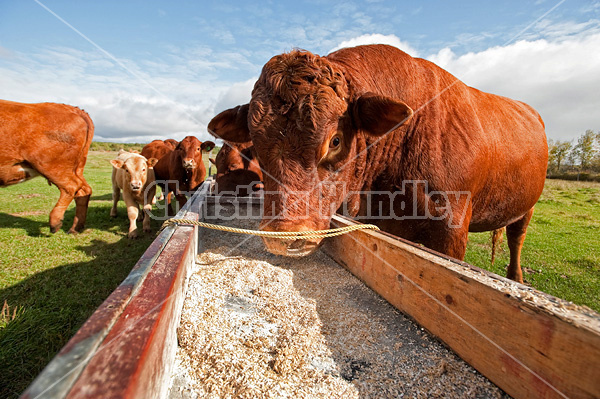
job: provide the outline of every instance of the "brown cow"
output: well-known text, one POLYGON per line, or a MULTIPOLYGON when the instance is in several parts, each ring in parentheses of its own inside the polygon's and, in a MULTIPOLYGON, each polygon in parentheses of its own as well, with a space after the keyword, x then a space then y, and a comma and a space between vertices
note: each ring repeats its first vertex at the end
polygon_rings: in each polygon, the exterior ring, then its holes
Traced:
MULTIPOLYGON (((180 142, 175 149, 161 159, 154 167, 157 182, 161 185, 164 194, 174 193, 181 208, 187 201, 185 193, 194 191, 204 182, 206 175, 206 170, 202 157, 202 151, 210 151, 215 145, 212 141, 207 141, 203 143, 193 136, 187 136, 180 142)), ((169 215, 174 214, 169 200, 168 209, 169 215)))
POLYGON ((175 147, 171 143, 167 144, 164 140, 155 140, 145 145, 142 149, 141 154, 148 159, 153 158, 160 159, 164 156, 171 152, 175 147))
MULTIPOLYGON (((157 139, 145 145, 142 149, 141 154, 148 159, 155 158, 159 160, 166 155, 172 152, 175 148, 178 142, 172 139, 162 140, 157 139), (176 144, 173 144, 174 141, 176 144)), ((158 199, 163 201, 164 197, 164 193, 163 191, 158 199)), ((167 200, 170 201, 170 199, 167 200)))
POLYGON ((51 233, 58 231, 61 227, 65 211, 74 198, 76 206, 74 221, 69 233, 79 232, 84 228, 89 200, 92 190, 84 178, 83 172, 94 131, 94 125, 88 114, 79 108, 63 104, 50 103, 28 104, 0 100, 0 187, 19 183, 40 175, 44 176, 48 182, 57 186, 60 192, 59 200, 49 215, 51 233))
POLYGON ((173 139, 168 139, 164 140, 164 143, 172 149, 172 150, 176 148, 176 147, 179 143, 179 142, 173 139))
MULTIPOLYGON (((429 61, 412 57, 394 47, 383 45, 369 45, 343 49, 322 57, 301 50, 273 57, 264 67, 254 87, 250 104, 222 112, 209 123, 209 130, 222 139, 240 142, 252 139, 265 175, 265 205, 261 226, 264 230, 297 231, 328 228, 332 213, 342 206, 347 213, 375 223, 384 230, 459 259, 464 258, 469 231, 486 231, 506 227, 511 259, 507 276, 521 282, 520 253, 533 208, 543 189, 547 162, 547 146, 543 123, 537 112, 524 103, 482 92, 467 86, 452 75, 429 61)), ((283 241, 264 239, 270 252, 293 256, 307 255, 317 247, 319 240, 283 241)))
POLYGON ((112 176, 113 196, 113 205, 109 215, 112 217, 117 217, 117 205, 120 198, 120 191, 123 190, 123 199, 127 208, 127 213, 130 224, 128 234, 128 238, 136 238, 138 234, 137 229, 136 221, 139 215, 139 204, 143 206, 144 215, 143 222, 143 230, 150 233, 150 219, 156 187, 153 167, 157 162, 156 158, 147 159, 142 155, 121 150, 116 159, 110 161, 113 166, 112 176))
POLYGON ((209 160, 217 166, 217 173, 215 179, 214 194, 231 194, 239 196, 247 196, 253 192, 263 188, 262 179, 262 173, 252 142, 238 143, 225 142, 223 146, 218 153, 215 160, 209 160))

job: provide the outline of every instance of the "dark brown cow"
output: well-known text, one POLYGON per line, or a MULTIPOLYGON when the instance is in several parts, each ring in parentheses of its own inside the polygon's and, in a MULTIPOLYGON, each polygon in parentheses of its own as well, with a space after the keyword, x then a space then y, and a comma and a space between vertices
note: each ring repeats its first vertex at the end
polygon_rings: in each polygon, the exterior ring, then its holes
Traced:
MULTIPOLYGON (((178 143, 175 139, 159 140, 157 139, 145 145, 142 150, 141 154, 148 159, 155 158, 159 160, 166 155, 172 152, 176 147, 178 143)), ((158 200, 164 200, 164 192, 162 192, 158 200)), ((166 201, 170 202, 170 198, 166 201)))
MULTIPOLYGON (((224 140, 254 143, 265 177, 265 204, 262 229, 277 231, 298 231, 328 228, 332 213, 343 205, 347 213, 375 223, 384 230, 463 260, 469 231, 485 231, 506 227, 511 257, 507 277, 521 282, 520 253, 533 208, 543 189, 547 162, 547 146, 543 123, 538 113, 524 103, 482 92, 467 86, 452 75, 427 60, 414 58, 395 48, 383 44, 342 49, 323 58, 303 50, 275 56, 265 65, 253 90, 250 104, 222 112, 211 121, 208 128, 224 140)), ((270 252, 293 256, 307 255, 319 244, 318 240, 281 241, 264 239, 270 252)))
POLYGON ((148 159, 155 158, 160 160, 162 157, 170 153, 175 147, 171 143, 167 144, 164 140, 154 140, 147 144, 142 148, 141 155, 148 159))
POLYGON ((22 182, 37 176, 42 175, 51 183, 57 186, 60 192, 60 198, 50 214, 50 230, 54 233, 60 229, 65 211, 74 198, 76 206, 74 221, 69 233, 79 232, 84 228, 89 200, 92 190, 84 178, 83 172, 94 131, 93 122, 85 111, 69 105, 52 103, 26 104, 0 100, 0 186, 6 186, 22 182))
POLYGON ((215 179, 215 194, 232 194, 240 196, 247 196, 253 192, 263 188, 262 179, 262 173, 252 142, 239 143, 225 142, 216 157, 216 160, 210 160, 217 166, 217 173, 215 179))
MULTIPOLYGON (((181 208, 187 201, 185 193, 194 191, 204 182, 206 175, 206 170, 202 158, 202 151, 210 151, 216 145, 210 141, 202 142, 193 136, 187 136, 177 145, 175 149, 165 156, 162 157, 154 167, 154 170, 157 183, 161 186, 164 194, 174 193, 181 208)), ((169 214, 174 214, 169 200, 168 209, 169 214)))
POLYGON ((167 139, 163 141, 165 142, 164 143, 172 149, 175 149, 176 147, 179 143, 177 140, 171 139, 167 139))

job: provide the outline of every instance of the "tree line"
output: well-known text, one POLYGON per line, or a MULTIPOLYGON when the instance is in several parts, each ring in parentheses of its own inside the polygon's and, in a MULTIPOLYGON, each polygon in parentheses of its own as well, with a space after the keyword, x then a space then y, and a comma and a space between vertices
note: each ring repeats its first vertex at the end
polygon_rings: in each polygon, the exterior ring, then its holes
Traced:
POLYGON ((600 181, 600 131, 587 130, 575 141, 548 140, 548 148, 549 154, 547 175, 548 177, 584 180, 595 180, 600 181))

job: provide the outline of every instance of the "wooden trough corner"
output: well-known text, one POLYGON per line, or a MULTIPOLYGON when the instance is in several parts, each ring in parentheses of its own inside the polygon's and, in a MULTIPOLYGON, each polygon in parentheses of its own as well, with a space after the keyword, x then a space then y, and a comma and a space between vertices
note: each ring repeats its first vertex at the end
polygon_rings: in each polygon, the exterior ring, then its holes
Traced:
MULTIPOLYGON (((468 363, 514 398, 600 398, 600 315, 590 309, 581 307, 462 262, 455 260, 384 233, 362 230, 326 241, 323 250, 393 305, 435 335, 468 363), (346 249, 357 248, 355 252, 346 249)), ((331 227, 342 227, 356 223, 346 218, 335 215, 331 227)))
MULTIPOLYGON (((548 295, 459 261, 445 257, 385 233, 361 230, 325 240, 322 250, 393 305, 436 336, 467 362, 508 394, 516 398, 600 398, 600 314, 548 295)), ((56 398, 102 397, 121 398, 139 398, 166 397, 177 346, 177 331, 188 278, 199 248, 197 227, 173 226, 164 230, 151 245, 124 281, 95 312, 24 393, 23 398, 51 397, 56 398)), ((208 196, 210 184, 206 182, 180 212, 178 218, 201 220, 208 202, 214 202, 216 198, 208 196)), ((332 227, 348 226, 356 222, 340 216, 333 216, 332 227)), ((234 201, 240 205, 255 203, 257 198, 238 198, 234 201)))

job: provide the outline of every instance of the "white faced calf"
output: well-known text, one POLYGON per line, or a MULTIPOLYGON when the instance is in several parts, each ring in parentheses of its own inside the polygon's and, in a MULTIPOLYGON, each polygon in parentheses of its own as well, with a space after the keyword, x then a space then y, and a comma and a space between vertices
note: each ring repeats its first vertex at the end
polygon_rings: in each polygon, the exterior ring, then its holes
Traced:
POLYGON ((157 162, 156 158, 147 159, 139 154, 132 153, 121 150, 116 159, 110 161, 113 166, 112 178, 113 192, 113 206, 110 213, 111 217, 117 217, 117 206, 120 196, 120 190, 123 190, 123 199, 126 205, 128 218, 130 223, 128 238, 137 238, 137 228, 136 221, 141 215, 139 212, 139 204, 143 205, 144 214, 143 223, 143 230, 150 233, 150 212, 151 212, 156 189, 154 172, 153 167, 157 162))

